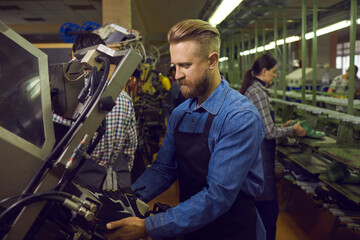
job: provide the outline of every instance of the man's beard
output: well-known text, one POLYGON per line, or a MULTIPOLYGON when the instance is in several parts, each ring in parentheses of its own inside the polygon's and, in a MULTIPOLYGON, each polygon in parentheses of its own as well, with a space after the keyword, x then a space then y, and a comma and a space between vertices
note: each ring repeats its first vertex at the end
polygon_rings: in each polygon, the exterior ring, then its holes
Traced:
POLYGON ((199 82, 195 83, 190 82, 184 79, 182 79, 178 80, 181 87, 181 92, 184 97, 189 99, 190 98, 194 98, 198 96, 202 95, 208 90, 210 82, 210 78, 208 72, 204 72, 203 76, 201 77, 199 82))

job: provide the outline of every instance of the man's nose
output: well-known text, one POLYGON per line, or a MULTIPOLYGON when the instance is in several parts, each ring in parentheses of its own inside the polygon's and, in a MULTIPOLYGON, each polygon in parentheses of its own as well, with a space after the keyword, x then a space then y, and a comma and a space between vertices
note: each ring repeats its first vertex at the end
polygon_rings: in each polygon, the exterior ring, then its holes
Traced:
POLYGON ((177 68, 175 75, 175 79, 179 80, 180 79, 184 78, 184 75, 182 71, 178 69, 177 68))

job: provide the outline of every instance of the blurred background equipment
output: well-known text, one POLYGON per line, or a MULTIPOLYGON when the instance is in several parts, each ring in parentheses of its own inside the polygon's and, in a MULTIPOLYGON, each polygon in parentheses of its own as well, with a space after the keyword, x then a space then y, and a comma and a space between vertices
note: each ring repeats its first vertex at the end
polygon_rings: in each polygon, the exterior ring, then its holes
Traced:
POLYGON ((7 164, 2 164, 0 178, 0 206, 1 210, 0 221, 1 225, 0 234, 3 239, 66 239, 70 238, 87 239, 103 239, 104 223, 109 220, 109 214, 101 214, 109 207, 114 211, 113 220, 128 216, 144 216, 147 207, 138 200, 133 192, 118 191, 112 194, 82 187, 71 182, 76 171, 76 167, 89 156, 94 148, 91 138, 109 110, 105 110, 100 103, 105 98, 116 98, 140 62, 141 57, 135 50, 127 49, 120 51, 113 50, 103 45, 95 46, 84 51, 77 52, 80 62, 68 68, 69 64, 60 64, 57 70, 52 69, 49 73, 57 75, 49 78, 47 56, 5 25, 0 22, 0 53, 1 57, 0 100, 1 111, 0 124, 0 149, 2 162, 6 158, 7 164), (64 115, 73 110, 70 115, 73 122, 64 136, 55 142, 55 137, 52 119, 51 93, 58 96, 57 101, 53 101, 57 113, 64 115), (84 84, 83 67, 92 69, 93 81, 98 83, 81 103, 76 99, 84 84), (110 63, 117 65, 109 75, 110 63), (74 82, 78 83, 79 87, 66 86, 74 82), (102 70, 100 75, 96 75, 96 68, 102 70), (71 79, 63 73, 71 74, 71 79))

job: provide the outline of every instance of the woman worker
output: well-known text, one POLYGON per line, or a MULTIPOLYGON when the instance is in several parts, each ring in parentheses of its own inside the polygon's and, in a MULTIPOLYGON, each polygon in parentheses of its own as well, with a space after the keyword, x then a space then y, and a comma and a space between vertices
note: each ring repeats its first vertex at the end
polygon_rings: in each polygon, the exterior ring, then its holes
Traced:
POLYGON ((278 217, 279 209, 277 198, 275 171, 275 153, 276 139, 288 136, 294 133, 298 136, 305 136, 306 132, 300 125, 300 121, 292 126, 289 125, 294 121, 290 120, 280 126, 276 126, 274 122, 274 112, 269 102, 267 87, 271 84, 273 79, 276 75, 277 62, 273 57, 268 54, 264 54, 256 59, 251 69, 246 72, 244 81, 241 87, 240 92, 250 99, 262 116, 265 128, 265 137, 262 143, 261 149, 264 172, 264 178, 265 184, 263 194, 257 199, 255 204, 258 210, 266 230, 267 240, 275 240, 276 230, 276 222, 278 217))

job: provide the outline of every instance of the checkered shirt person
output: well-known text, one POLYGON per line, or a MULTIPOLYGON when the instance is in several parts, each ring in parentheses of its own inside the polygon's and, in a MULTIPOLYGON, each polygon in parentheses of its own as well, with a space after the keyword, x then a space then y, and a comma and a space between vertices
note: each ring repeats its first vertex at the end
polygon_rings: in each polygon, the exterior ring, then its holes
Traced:
MULTIPOLYGON (((132 100, 128 94, 124 91, 122 91, 115 101, 116 104, 111 111, 106 116, 106 131, 91 155, 91 158, 95 160, 100 165, 105 165, 111 158, 116 159, 119 152, 123 152, 128 162, 129 172, 133 168, 134 156, 137 146, 136 119, 132 100)), ((53 113, 53 121, 66 126, 71 126, 72 121, 64 118, 53 113)), ((97 132, 93 137, 93 140, 96 136, 97 132)))
POLYGON ((260 83, 258 81, 254 81, 252 85, 246 90, 245 96, 255 105, 263 119, 265 130, 265 139, 277 139, 283 137, 290 136, 293 132, 293 126, 285 127, 275 126, 273 119, 272 121, 271 115, 272 107, 268 99, 268 92, 265 87, 260 83))

